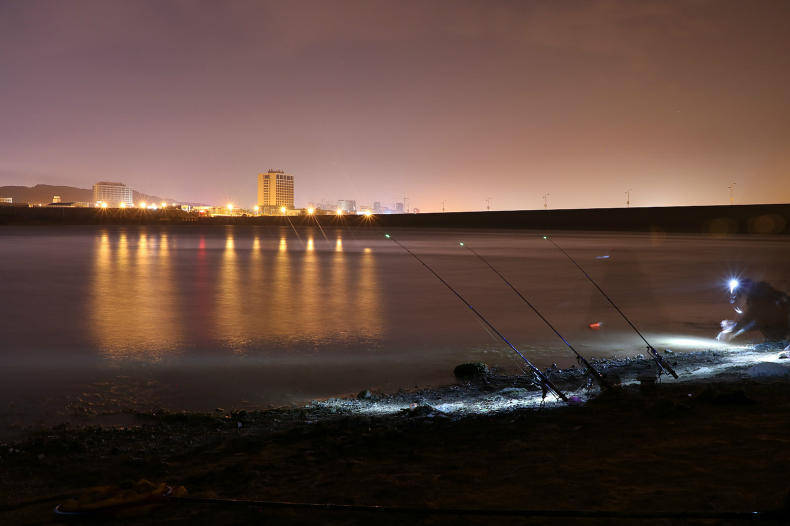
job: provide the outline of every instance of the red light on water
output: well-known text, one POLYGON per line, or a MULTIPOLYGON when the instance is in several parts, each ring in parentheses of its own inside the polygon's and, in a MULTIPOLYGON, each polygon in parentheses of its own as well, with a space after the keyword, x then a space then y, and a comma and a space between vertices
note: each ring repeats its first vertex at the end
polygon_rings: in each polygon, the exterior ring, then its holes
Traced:
POLYGON ((602 329, 603 323, 601 322, 593 322, 595 323, 590 323, 588 326, 589 328, 595 330, 599 330, 601 327, 602 329))

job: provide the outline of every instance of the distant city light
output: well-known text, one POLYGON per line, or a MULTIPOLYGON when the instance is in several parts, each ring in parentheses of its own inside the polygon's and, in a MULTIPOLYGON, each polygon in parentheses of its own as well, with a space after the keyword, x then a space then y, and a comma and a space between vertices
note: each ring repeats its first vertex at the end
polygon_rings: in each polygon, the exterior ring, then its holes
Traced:
POLYGON ((109 205, 105 202, 101 202, 100 206, 102 207, 100 208, 107 208, 108 206, 109 205))
POLYGON ((232 203, 228 203, 226 206, 226 207, 228 211, 232 211, 234 209, 234 205, 232 203))
POLYGON ((307 209, 307 213, 311 215, 315 212, 315 209, 311 207, 307 209))
POLYGON ((256 205, 253 207, 255 212, 258 212, 260 209, 261 208, 257 205, 256 205))
POLYGON ((146 202, 142 201, 141 203, 140 201, 139 207, 143 209, 147 208, 146 207, 146 202))
POLYGON ((119 208, 126 208, 126 204, 125 202, 121 202, 119 206, 121 207, 119 208))
POLYGON ((372 216, 372 212, 369 210, 365 210, 363 213, 364 216, 366 217, 370 217, 372 216))
POLYGON ((167 207, 167 203, 166 202, 162 202, 161 204, 161 208, 165 208, 167 207))
POLYGON ((287 209, 285 208, 287 207, 283 206, 280 209, 281 213, 285 214, 287 209))
POLYGON ((338 216, 342 216, 343 214, 343 213, 342 209, 338 209, 337 208, 336 213, 338 216))

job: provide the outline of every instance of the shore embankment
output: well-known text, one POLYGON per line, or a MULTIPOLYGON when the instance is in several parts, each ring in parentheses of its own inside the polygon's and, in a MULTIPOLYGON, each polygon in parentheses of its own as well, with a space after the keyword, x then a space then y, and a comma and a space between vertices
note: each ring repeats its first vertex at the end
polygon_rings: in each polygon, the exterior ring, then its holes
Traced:
POLYGON ((227 216, 205 217, 175 209, 153 210, 50 207, 0 207, 0 225, 53 225, 58 224, 81 225, 145 224, 168 225, 270 225, 289 226, 289 220, 296 226, 314 226, 317 220, 323 227, 361 227, 462 228, 564 230, 586 230, 716 234, 790 234, 790 204, 759 204, 754 205, 653 207, 462 212, 377 215, 370 217, 353 215, 279 216, 227 216))

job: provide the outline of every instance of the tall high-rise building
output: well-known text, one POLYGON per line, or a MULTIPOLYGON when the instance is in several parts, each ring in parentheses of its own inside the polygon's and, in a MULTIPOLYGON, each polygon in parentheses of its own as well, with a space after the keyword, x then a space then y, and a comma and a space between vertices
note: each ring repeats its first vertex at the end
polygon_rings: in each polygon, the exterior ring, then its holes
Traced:
POLYGON ((279 213, 282 206, 289 210, 294 209, 294 179, 292 175, 287 174, 282 170, 276 170, 270 169, 267 173, 258 173, 258 194, 257 203, 264 214, 279 213))
POLYGON ((133 206, 133 189, 119 182, 99 182, 93 185, 93 196, 94 204, 101 203, 106 203, 107 207, 115 208, 120 207, 123 202, 123 206, 133 206))

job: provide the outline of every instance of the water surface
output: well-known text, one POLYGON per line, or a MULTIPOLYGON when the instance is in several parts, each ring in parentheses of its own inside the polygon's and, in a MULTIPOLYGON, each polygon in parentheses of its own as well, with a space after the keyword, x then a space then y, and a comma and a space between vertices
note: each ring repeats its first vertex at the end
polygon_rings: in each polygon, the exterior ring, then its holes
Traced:
MULTIPOLYGON (((1 317, 0 380, 6 418, 65 417, 76 413, 152 407, 198 409, 282 405, 369 388, 390 390, 451 382, 453 366, 466 360, 479 360, 516 372, 514 357, 437 279, 375 229, 319 229, 282 227, 5 227, 0 230, 1 317)), ((567 259, 535 231, 461 231, 439 230, 393 230, 398 239, 419 254, 540 367, 574 362, 566 348, 486 266, 458 244, 460 239, 490 259, 584 355, 599 357, 643 352, 641 341, 567 259), (588 326, 601 321, 600 331, 588 326)), ((658 346, 681 350, 709 345, 721 319, 731 316, 723 281, 735 273, 768 280, 785 291, 790 288, 785 271, 790 245, 785 238, 682 236, 649 234, 561 233, 554 239, 573 255, 658 346)))

